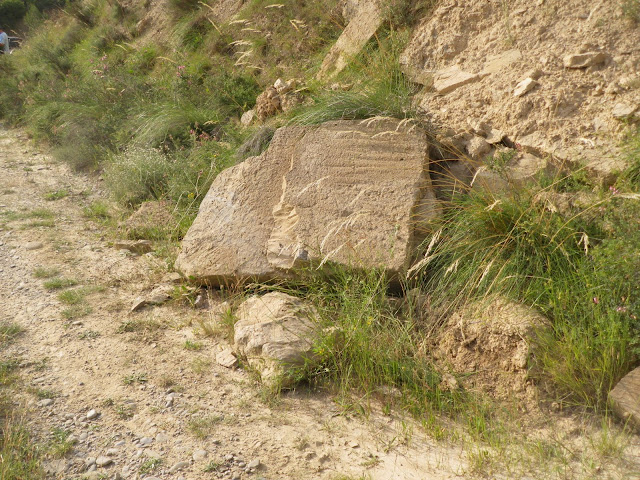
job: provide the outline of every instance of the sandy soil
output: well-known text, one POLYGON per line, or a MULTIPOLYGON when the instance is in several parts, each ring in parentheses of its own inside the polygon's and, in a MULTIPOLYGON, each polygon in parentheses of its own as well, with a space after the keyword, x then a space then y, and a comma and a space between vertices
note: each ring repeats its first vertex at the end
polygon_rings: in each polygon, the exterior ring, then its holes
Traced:
MULTIPOLYGON (((75 175, 37 150, 20 131, 0 131, 0 320, 18 323, 26 330, 4 354, 19 359, 26 389, 15 400, 26 407, 31 428, 40 442, 50 442, 52 428, 68 431, 77 442, 63 459, 47 459, 48 478, 205 479, 334 479, 344 475, 376 479, 436 479, 473 478, 483 451, 465 441, 435 441, 417 424, 406 418, 372 413, 365 416, 345 412, 332 397, 302 390, 286 394, 277 402, 262 401, 259 387, 247 372, 222 368, 214 360, 225 341, 198 335, 198 317, 212 315, 176 302, 134 313, 129 310, 135 298, 158 283, 167 270, 164 261, 152 255, 135 256, 115 248, 103 227, 83 215, 83 208, 106 197, 98 179, 75 175), (59 270, 59 276, 75 279, 86 294, 91 313, 68 321, 62 314, 67 307, 58 298, 59 291, 47 290, 33 272, 42 268, 59 270), (69 195, 54 201, 45 200, 45 194, 62 189, 69 195), (52 219, 43 219, 42 208, 51 211, 52 219), (96 410, 96 418, 87 419, 89 411, 96 410), (186 345, 201 345, 196 351, 186 345), (259 467, 247 471, 258 460, 259 467)), ((616 458, 592 456, 589 442, 602 437, 602 429, 580 418, 558 414, 541 419, 538 431, 576 450, 577 468, 570 465, 550 471, 544 478, 640 478, 640 439, 621 435, 627 449, 616 449, 616 458), (584 457, 587 453, 593 462, 585 467, 584 457)), ((514 473, 509 469, 501 469, 490 478, 543 478, 514 473)))

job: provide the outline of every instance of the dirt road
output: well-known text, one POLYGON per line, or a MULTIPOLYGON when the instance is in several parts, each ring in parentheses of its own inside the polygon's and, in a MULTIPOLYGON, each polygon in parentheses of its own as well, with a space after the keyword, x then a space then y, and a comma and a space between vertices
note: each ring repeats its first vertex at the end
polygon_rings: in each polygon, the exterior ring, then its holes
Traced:
POLYGON ((207 479, 306 479, 369 476, 382 479, 465 478, 462 447, 452 449, 424 439, 409 422, 392 417, 342 415, 334 400, 305 392, 292 393, 275 402, 263 402, 258 386, 246 371, 224 369, 214 361, 223 341, 198 335, 198 316, 212 315, 177 303, 131 313, 129 308, 137 296, 153 287, 166 273, 165 262, 151 254, 139 256, 112 247, 112 238, 86 211, 107 200, 98 179, 76 175, 40 152, 18 131, 0 130, 0 320, 19 323, 25 331, 6 354, 19 359, 26 390, 15 400, 27 407, 31 429, 45 446, 65 438, 66 445, 74 444, 62 458, 47 457, 48 478, 207 479))

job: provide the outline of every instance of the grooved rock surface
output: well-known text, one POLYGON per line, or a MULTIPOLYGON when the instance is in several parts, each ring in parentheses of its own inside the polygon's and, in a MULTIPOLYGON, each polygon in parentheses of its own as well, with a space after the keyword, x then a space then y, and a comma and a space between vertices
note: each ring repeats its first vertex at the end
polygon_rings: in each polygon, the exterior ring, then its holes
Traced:
POLYGON ((615 413, 620 417, 623 422, 628 422, 640 430, 640 367, 638 367, 623 378, 609 394, 609 399, 615 413))
POLYGON ((212 185, 200 208, 200 212, 183 241, 175 266, 186 275, 213 284, 250 280, 269 280, 289 277, 293 268, 304 265, 308 261, 328 261, 364 267, 383 267, 391 276, 406 271, 415 247, 422 239, 421 224, 438 213, 427 168, 427 140, 423 132, 404 123, 389 119, 370 119, 365 121, 334 121, 318 126, 281 128, 277 131, 269 147, 265 152, 221 173, 212 185))

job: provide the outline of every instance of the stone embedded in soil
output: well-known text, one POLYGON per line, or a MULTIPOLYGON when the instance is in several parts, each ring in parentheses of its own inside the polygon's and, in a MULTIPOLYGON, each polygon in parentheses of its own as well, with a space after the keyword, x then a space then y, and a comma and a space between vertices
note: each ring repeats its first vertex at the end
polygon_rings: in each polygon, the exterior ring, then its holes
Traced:
POLYGON ((534 89, 539 83, 532 78, 527 78, 519 83, 515 88, 513 93, 514 97, 520 97, 524 95, 534 89))
POLYGON ((51 405, 54 403, 53 399, 52 399, 46 398, 48 399, 44 399, 38 402, 37 405, 40 407, 46 407, 51 405))
POLYGON ((148 240, 144 240, 130 241, 123 240, 115 243, 114 246, 117 249, 127 250, 135 254, 140 255, 151 252, 152 248, 152 242, 148 240))
POLYGON ((193 453, 192 457, 194 461, 195 462, 199 462, 205 460, 208 456, 208 452, 205 450, 197 450, 193 453))
POLYGON ((261 464, 260 460, 258 459, 254 459, 247 464, 247 468, 252 469, 258 468, 261 464))
POLYGON ((434 76, 433 88, 438 95, 444 95, 453 91, 463 86, 477 81, 481 79, 481 75, 462 71, 457 65, 455 65, 446 69, 438 71, 434 76))
POLYGON ((620 120, 627 120, 633 117, 637 107, 622 103, 617 103, 613 108, 612 113, 613 117, 620 120))
POLYGON ((615 387, 609 394, 609 399, 614 411, 620 418, 624 422, 635 426, 640 432, 640 366, 622 378, 615 387))
POLYGON ((25 245, 25 249, 28 250, 35 250, 43 248, 43 246, 44 246, 42 242, 32 241, 34 242, 29 242, 26 244, 25 245))
POLYGON ((169 469, 169 473, 172 474, 189 466, 189 462, 187 461, 182 461, 175 464, 169 469))
POLYGON ((113 463, 113 459, 107 456, 100 456, 96 459, 95 464, 99 467, 105 467, 112 464, 113 463))
POLYGON ((232 349, 228 348, 216 354, 216 362, 222 366, 226 368, 234 368, 238 366, 238 360, 234 353, 232 349))
POLYGON ((95 409, 91 409, 86 415, 87 420, 91 420, 96 418, 100 415, 99 414, 95 409))
POLYGON ((599 52, 585 52, 587 53, 574 54, 566 55, 563 59, 563 63, 566 68, 575 68, 573 69, 586 68, 595 65, 601 64, 605 62, 607 58, 606 54, 599 52))
POLYGON ((154 440, 150 437, 144 437, 140 439, 139 444, 139 445, 144 447, 145 446, 151 445, 151 444, 153 441, 154 440))

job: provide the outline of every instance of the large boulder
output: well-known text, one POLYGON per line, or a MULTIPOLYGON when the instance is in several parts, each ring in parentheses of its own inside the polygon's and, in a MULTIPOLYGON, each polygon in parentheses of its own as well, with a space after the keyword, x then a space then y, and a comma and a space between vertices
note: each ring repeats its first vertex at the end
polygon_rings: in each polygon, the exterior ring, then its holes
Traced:
POLYGON ((267 385, 289 386, 291 380, 287 374, 290 367, 302 365, 306 359, 312 356, 312 337, 314 329, 313 317, 316 313, 300 299, 281 292, 272 292, 262 296, 252 296, 240 305, 237 312, 238 319, 234 328, 234 349, 240 357, 244 358, 250 366, 260 373, 262 381, 267 385))
POLYGON ((217 177, 202 204, 198 215, 183 242, 175 267, 187 276, 213 285, 246 280, 265 281, 290 277, 296 268, 309 262, 320 263, 331 261, 362 268, 382 267, 391 277, 406 272, 416 245, 423 239, 422 223, 438 213, 427 167, 427 142, 424 133, 404 122, 388 119, 372 119, 364 121, 334 121, 318 126, 281 128, 276 132, 269 147, 265 152, 223 172, 217 177))

